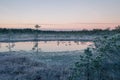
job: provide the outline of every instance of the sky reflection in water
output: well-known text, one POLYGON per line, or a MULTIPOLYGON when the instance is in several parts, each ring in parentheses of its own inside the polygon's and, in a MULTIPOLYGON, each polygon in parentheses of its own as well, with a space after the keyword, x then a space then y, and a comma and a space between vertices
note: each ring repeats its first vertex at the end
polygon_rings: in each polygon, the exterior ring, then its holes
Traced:
POLYGON ((37 42, 22 42, 8 43, 2 43, 1 41, 0 46, 0 52, 3 52, 10 51, 11 48, 11 51, 33 51, 37 49, 39 50, 37 51, 48 52, 53 52, 68 51, 83 50, 90 46, 91 45, 95 44, 94 43, 89 41, 85 42, 81 41, 41 41, 37 42))

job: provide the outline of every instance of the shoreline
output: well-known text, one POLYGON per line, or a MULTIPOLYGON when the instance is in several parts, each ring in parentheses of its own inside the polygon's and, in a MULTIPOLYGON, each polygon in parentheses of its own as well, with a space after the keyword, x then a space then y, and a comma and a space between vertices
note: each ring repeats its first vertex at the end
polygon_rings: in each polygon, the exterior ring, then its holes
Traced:
POLYGON ((40 39, 34 40, 36 39, 23 39, 19 40, 18 39, 14 40, 0 40, 0 42, 28 42, 41 41, 93 41, 93 39, 40 39))

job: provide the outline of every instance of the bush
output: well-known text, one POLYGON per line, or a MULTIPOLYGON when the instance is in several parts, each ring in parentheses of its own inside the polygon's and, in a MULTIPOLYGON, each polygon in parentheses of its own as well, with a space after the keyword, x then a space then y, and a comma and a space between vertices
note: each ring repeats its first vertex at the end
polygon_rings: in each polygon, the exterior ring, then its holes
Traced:
POLYGON ((120 73, 120 34, 117 34, 113 36, 108 36, 108 37, 106 36, 102 38, 98 39, 96 39, 95 44, 95 48, 93 48, 89 49, 89 48, 85 50, 84 55, 80 56, 80 61, 79 61, 75 63, 75 67, 73 68, 72 69, 72 74, 69 78, 69 80, 120 80, 120 75, 119 77, 120 73))

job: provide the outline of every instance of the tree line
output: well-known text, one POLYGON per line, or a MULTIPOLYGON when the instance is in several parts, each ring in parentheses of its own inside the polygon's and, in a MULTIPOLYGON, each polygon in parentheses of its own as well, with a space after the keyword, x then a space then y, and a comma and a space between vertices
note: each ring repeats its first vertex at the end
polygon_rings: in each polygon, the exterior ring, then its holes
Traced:
POLYGON ((113 34, 120 33, 120 26, 118 26, 114 29, 110 30, 109 28, 105 29, 97 29, 89 30, 85 29, 77 31, 56 31, 52 30, 54 31, 48 30, 39 30, 27 28, 25 29, 12 29, 4 28, 0 28, 0 33, 7 34, 5 33, 10 33, 11 32, 16 34, 17 33, 31 33, 32 34, 37 32, 38 33, 52 34, 91 34, 89 35, 94 34, 113 34))

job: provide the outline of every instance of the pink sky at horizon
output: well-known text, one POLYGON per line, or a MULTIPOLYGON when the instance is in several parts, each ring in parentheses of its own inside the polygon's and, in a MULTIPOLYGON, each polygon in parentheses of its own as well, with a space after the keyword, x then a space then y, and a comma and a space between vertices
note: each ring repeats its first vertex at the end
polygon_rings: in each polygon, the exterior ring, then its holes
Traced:
POLYGON ((90 29, 100 29, 113 28, 116 26, 120 25, 120 4, 120 0, 0 0, 0 28, 34 28, 35 25, 38 24, 42 26, 40 29, 45 30, 73 30, 90 29))
MULTIPOLYGON (((120 25, 120 23, 71 23, 67 24, 37 24, 39 25, 42 27, 39 29, 44 30, 78 30, 89 29, 87 30, 96 29, 105 29, 109 28, 112 29, 119 25, 120 25)), ((36 24, 0 24, 0 28, 30 28, 34 29, 34 27, 36 24)))

